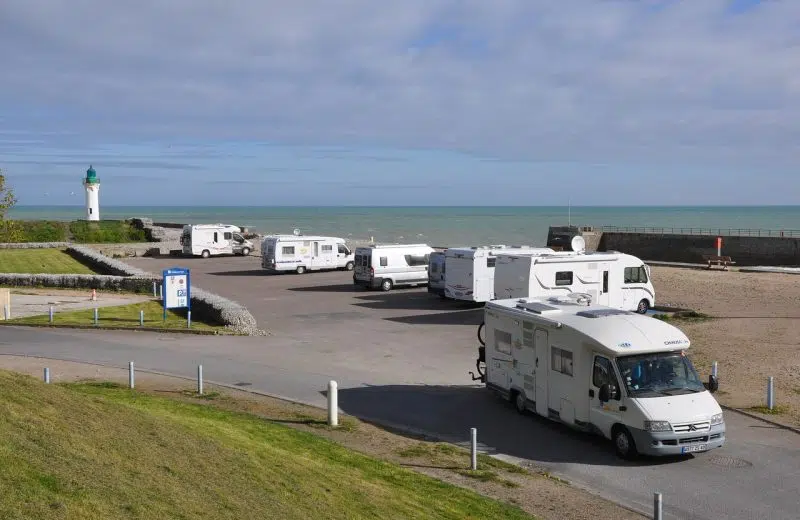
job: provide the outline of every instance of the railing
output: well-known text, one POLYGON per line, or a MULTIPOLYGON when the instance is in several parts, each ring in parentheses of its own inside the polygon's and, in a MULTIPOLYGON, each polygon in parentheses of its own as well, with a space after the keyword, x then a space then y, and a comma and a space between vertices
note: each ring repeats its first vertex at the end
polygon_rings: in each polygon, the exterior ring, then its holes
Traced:
POLYGON ((756 229, 728 228, 719 228, 715 229, 707 228, 681 228, 659 227, 632 227, 604 226, 600 229, 604 232, 659 234, 718 236, 761 237, 800 238, 800 230, 778 230, 756 229))

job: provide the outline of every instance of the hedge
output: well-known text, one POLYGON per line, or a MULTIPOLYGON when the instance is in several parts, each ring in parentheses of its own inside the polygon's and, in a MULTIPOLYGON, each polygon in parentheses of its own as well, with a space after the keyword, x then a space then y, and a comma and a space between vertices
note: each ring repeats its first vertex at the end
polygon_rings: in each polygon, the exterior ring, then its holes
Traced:
MULTIPOLYGON (((66 250, 72 257, 97 271, 106 274, 86 275, 21 274, 0 274, 0 285, 23 287, 50 287, 145 292, 152 291, 153 281, 160 282, 161 277, 103 255, 88 247, 77 245, 67 245, 66 250)), ((239 334, 254 335, 266 335, 264 331, 258 329, 256 320, 247 308, 236 302, 194 286, 191 290, 191 299, 193 315, 208 322, 217 323, 239 334)), ((54 243, 46 244, 16 244, 20 248, 33 248, 56 247, 54 243)), ((15 244, 5 244, 5 246, 14 246, 15 244)))

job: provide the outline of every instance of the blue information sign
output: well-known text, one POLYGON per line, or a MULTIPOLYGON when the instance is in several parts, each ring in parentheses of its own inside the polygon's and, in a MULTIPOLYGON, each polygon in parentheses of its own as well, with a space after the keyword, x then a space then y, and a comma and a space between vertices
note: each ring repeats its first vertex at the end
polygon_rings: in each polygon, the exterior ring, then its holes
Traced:
POLYGON ((162 302, 164 310, 178 308, 182 308, 191 309, 191 305, 190 270, 185 268, 171 268, 163 271, 162 292, 162 302))

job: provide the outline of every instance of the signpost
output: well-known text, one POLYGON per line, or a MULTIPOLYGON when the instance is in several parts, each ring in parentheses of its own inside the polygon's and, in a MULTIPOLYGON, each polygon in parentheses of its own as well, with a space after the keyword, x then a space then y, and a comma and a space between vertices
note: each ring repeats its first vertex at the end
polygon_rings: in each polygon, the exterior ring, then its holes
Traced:
POLYGON ((168 309, 185 308, 190 312, 191 306, 190 270, 183 268, 171 268, 163 271, 162 292, 163 318, 166 322, 167 312, 168 309))

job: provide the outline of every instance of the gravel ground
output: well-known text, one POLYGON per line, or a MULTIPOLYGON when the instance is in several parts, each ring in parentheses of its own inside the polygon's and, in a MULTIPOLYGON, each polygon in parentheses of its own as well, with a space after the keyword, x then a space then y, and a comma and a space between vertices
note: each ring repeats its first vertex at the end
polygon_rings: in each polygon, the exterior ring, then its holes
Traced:
POLYGON ((711 362, 717 360, 719 365, 720 391, 716 397, 724 404, 741 408, 765 405, 767 380, 770 375, 775 377, 776 404, 789 407, 771 419, 800 427, 800 285, 795 275, 772 273, 748 273, 732 271, 682 269, 652 266, 652 273, 657 292, 657 303, 674 305, 706 313, 719 319, 695 323, 676 323, 692 340, 691 354, 704 379, 710 371, 711 362))

